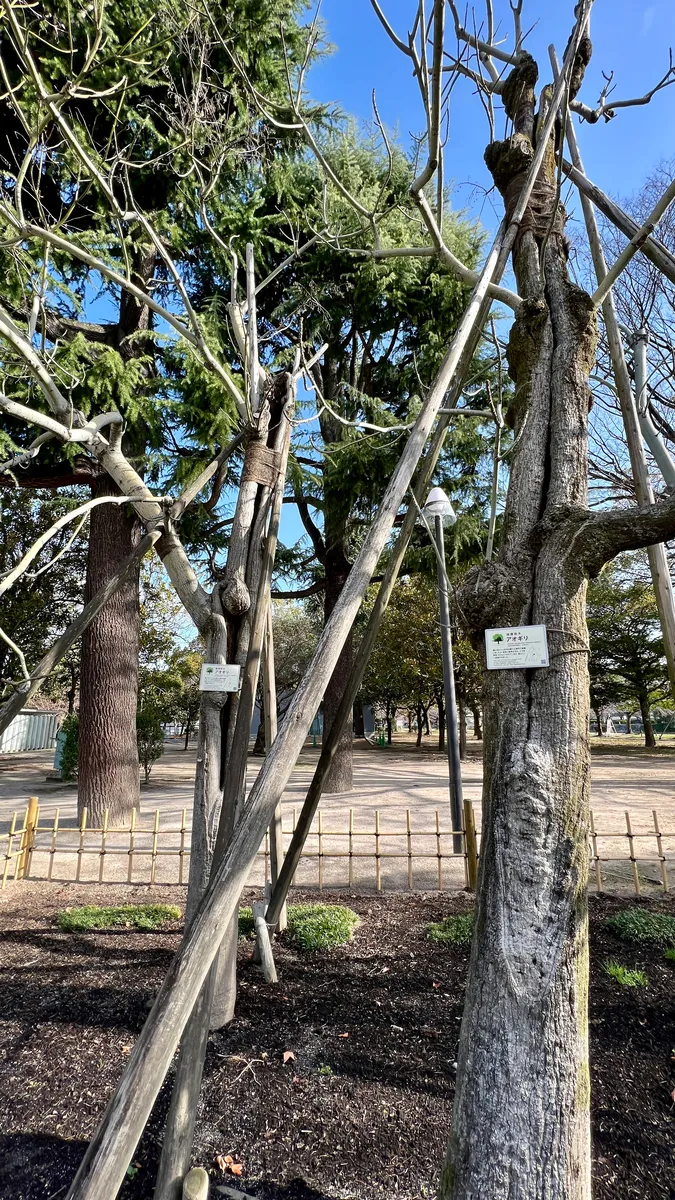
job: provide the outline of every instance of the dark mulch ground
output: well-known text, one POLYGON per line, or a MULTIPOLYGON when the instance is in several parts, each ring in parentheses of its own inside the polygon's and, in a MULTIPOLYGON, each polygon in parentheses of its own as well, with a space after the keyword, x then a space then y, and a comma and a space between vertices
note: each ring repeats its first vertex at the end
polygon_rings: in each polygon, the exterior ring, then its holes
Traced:
MULTIPOLYGON (((243 944, 239 1015, 227 1032, 212 1037, 197 1131, 197 1158, 215 1177, 265 1200, 371 1200, 386 1194, 409 1200, 433 1196, 449 1125, 467 953, 433 946, 426 938, 427 922, 468 907, 467 897, 391 895, 348 899, 363 919, 351 944, 331 953, 303 957, 282 946, 276 951, 280 982, 275 990, 264 985, 243 944), (222 1175, 215 1156, 229 1155, 244 1165, 241 1179, 222 1175)), ((148 1005, 178 941, 178 930, 162 934, 119 931, 81 935, 63 934, 54 926, 54 913, 70 903, 143 901, 153 895, 148 888, 65 886, 29 883, 11 888, 0 899, 0 1199, 53 1200, 63 1195, 145 1017, 148 1005)), ((591 1021, 595 1200, 675 1200, 673 1073, 675 972, 659 952, 627 947, 602 927, 604 918, 626 902, 592 898, 591 1021), (647 970, 648 989, 622 989, 601 972, 607 957, 647 970)), ((122 1194, 128 1200, 150 1200, 160 1126, 169 1099, 164 1091, 122 1194)), ((156 898, 182 902, 182 888, 155 889, 156 898)), ((669 900, 649 906, 675 912, 669 900)))

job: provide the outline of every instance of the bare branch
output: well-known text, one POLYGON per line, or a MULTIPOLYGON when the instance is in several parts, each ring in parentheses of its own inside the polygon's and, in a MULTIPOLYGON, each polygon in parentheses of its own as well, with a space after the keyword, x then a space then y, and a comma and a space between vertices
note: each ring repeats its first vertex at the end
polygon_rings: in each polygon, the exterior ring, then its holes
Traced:
POLYGON ((570 105, 571 109, 589 123, 596 123, 603 117, 607 122, 614 117, 617 109, 644 105, 648 104, 659 91, 675 83, 675 66, 671 49, 669 53, 669 68, 656 85, 641 97, 631 99, 608 102, 606 97, 613 89, 612 85, 613 73, 605 77, 605 85, 596 108, 592 109, 577 99, 572 101, 570 105))

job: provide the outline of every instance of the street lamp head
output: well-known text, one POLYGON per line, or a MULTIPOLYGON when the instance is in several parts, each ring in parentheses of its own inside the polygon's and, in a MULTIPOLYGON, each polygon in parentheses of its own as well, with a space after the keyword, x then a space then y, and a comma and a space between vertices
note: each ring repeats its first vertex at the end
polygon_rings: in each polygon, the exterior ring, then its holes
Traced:
POLYGON ((422 511, 428 519, 432 519, 439 515, 444 526, 451 526, 455 524, 457 518, 455 512, 451 503, 445 492, 439 487, 434 487, 430 491, 422 511))

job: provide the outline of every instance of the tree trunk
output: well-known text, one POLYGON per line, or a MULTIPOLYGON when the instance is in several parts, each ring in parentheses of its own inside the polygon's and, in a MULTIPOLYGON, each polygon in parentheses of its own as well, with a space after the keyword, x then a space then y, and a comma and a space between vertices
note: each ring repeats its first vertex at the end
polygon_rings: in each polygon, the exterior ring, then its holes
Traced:
POLYGON ((602 708, 599 706, 593 706, 592 710, 596 718, 597 728, 597 737, 603 737, 602 720, 602 708))
POLYGON ((393 728, 393 721, 392 719, 393 715, 391 712, 389 704, 387 704, 386 709, 387 742, 388 746, 392 744, 393 728))
POLYGON ((421 747, 423 731, 422 705, 418 705, 416 711, 416 724, 417 730, 416 745, 417 749, 421 747))
POLYGON ((631 736, 632 732, 632 712, 626 712, 625 716, 626 730, 626 734, 631 736))
POLYGON ((439 751, 445 751, 445 728, 446 727, 444 697, 441 690, 437 696, 438 720, 438 747, 439 751))
POLYGON ((476 740, 482 740, 483 736, 481 722, 481 710, 476 706, 471 706, 474 723, 474 736, 476 740))
POLYGON ((190 717, 188 717, 185 726, 184 731, 185 735, 184 746, 184 751, 187 751, 189 749, 189 745, 191 730, 191 722, 190 717))
POLYGON ((431 731, 430 727, 428 714, 429 706, 425 706, 423 710, 424 730, 424 735, 429 737, 431 731))
POLYGON ((648 748, 656 748, 656 739, 652 721, 648 696, 644 694, 640 694, 638 698, 639 699, 640 709, 642 719, 645 745, 648 748))
MULTIPOLYGON (((89 824, 101 825, 107 808, 111 823, 128 818, 132 808, 139 806, 139 762, 136 738, 137 681, 139 644, 139 571, 136 567, 83 633, 80 679, 78 774, 78 814, 87 809, 89 824)), ((91 511, 87 570, 84 599, 85 605, 107 581, 140 540, 140 521, 125 505, 101 505, 91 511)), ((116 494, 116 488, 106 475, 92 486, 93 496, 116 494)))
POLYGON ((353 709, 353 724, 354 736, 357 738, 363 739, 365 736, 363 708, 362 704, 355 703, 353 709))
MULTIPOLYGON (((324 694, 323 712, 324 718, 324 739, 328 736, 338 709, 346 681, 350 676, 353 667, 354 653, 353 632, 350 631, 333 674, 324 694)), ((353 789, 353 739, 351 722, 347 721, 335 755, 324 784, 323 793, 346 793, 353 789)), ((329 544, 326 553, 326 580, 324 610, 325 622, 329 619, 349 573, 350 565, 340 546, 336 547, 329 544)))
POLYGON ((463 699, 458 695, 458 713, 459 735, 459 750, 460 760, 464 761, 466 757, 467 734, 466 723, 466 711, 463 699))
MULTIPOLYGON (((589 769, 588 722, 589 697, 584 564, 571 547, 586 518, 588 373, 594 360, 595 322, 589 298, 568 280, 562 210, 556 205, 555 166, 552 144, 514 249, 514 269, 523 305, 510 331, 508 360, 515 387, 511 413, 516 437, 498 561, 469 572, 459 598, 475 643, 482 646, 484 629, 493 625, 545 624, 549 630, 550 668, 486 671, 484 688, 485 756, 481 852, 475 924, 460 1041, 452 1131, 440 1189, 443 1200, 590 1200, 590 1146, 587 990, 588 978, 587 908, 589 769)), ((485 157, 510 216, 533 155, 536 64, 527 54, 505 81, 503 99, 514 130, 511 139, 489 145, 485 157)))

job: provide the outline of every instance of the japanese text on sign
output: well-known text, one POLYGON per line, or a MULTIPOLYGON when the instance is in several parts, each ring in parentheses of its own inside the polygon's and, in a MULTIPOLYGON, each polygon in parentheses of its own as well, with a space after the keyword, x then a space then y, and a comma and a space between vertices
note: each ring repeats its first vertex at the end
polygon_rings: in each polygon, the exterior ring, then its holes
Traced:
POLYGON ((544 625, 517 627, 506 627, 498 629, 489 629, 485 631, 486 654, 486 665, 489 670, 546 667, 549 663, 546 629, 544 625))

